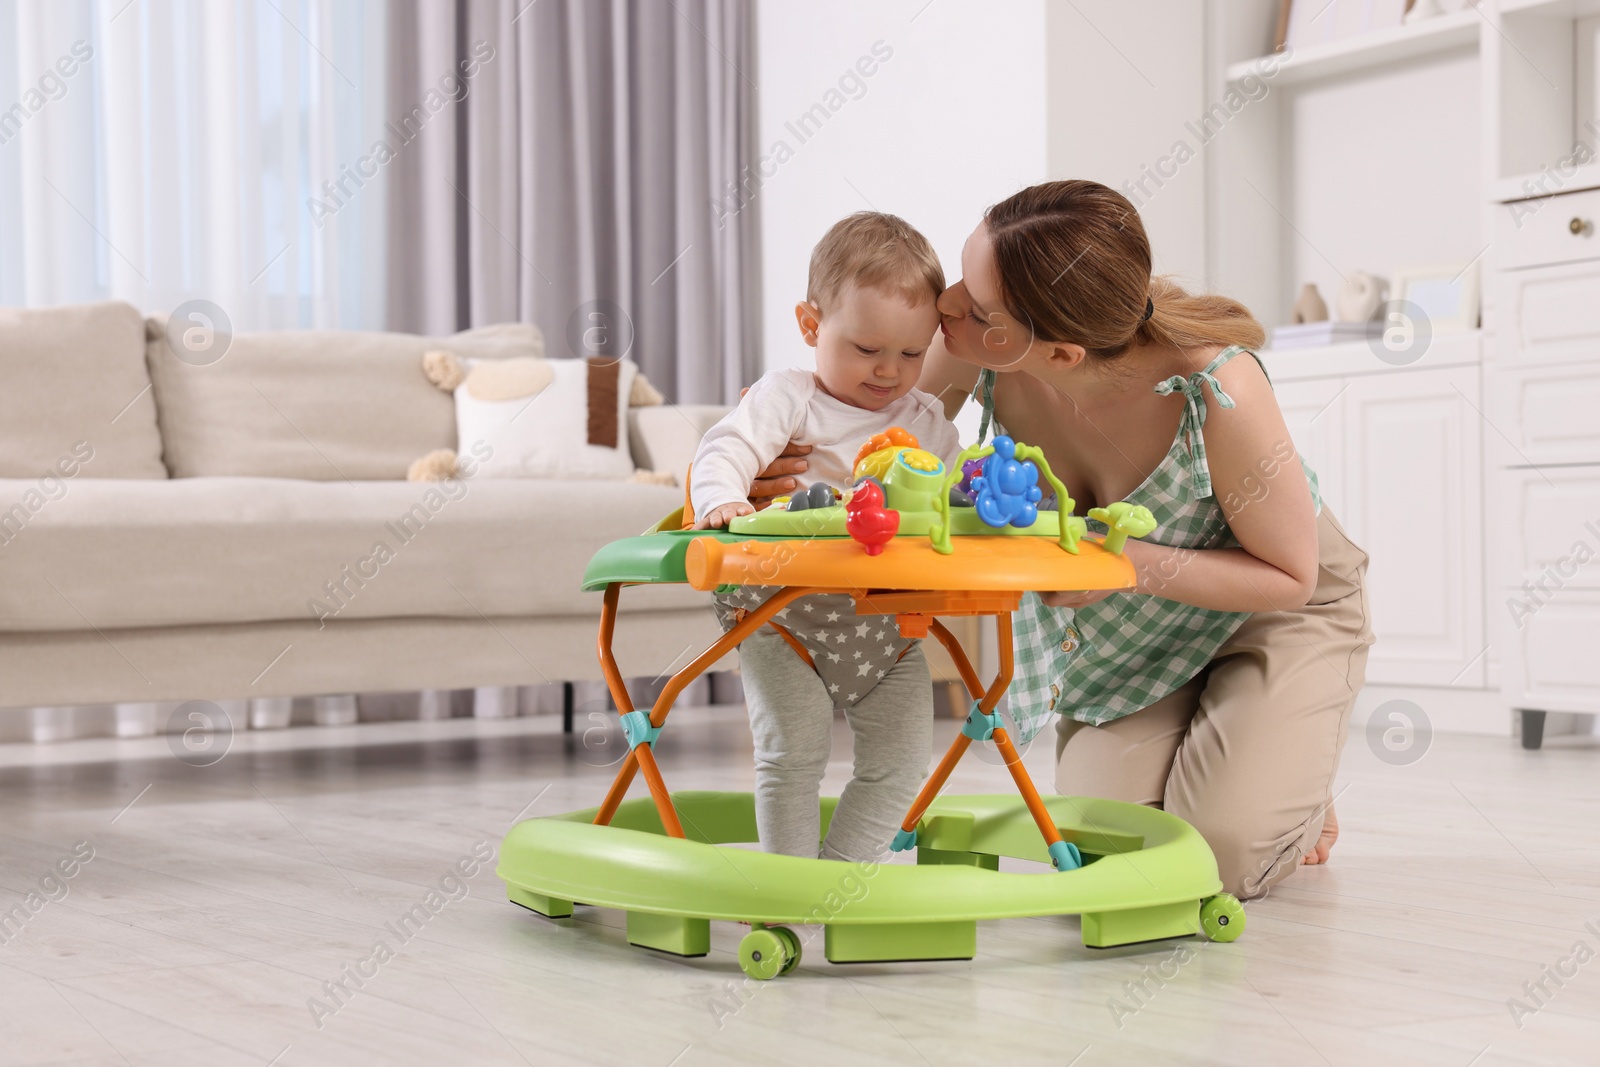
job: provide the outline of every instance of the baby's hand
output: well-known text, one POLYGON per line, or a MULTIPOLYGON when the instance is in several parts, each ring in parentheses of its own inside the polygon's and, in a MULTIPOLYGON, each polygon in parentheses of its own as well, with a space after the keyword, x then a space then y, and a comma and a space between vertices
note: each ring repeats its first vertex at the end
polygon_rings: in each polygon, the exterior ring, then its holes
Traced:
POLYGON ((698 517, 694 529, 723 528, 734 518, 745 515, 754 513, 755 509, 747 502, 740 501, 721 505, 703 516, 698 517))

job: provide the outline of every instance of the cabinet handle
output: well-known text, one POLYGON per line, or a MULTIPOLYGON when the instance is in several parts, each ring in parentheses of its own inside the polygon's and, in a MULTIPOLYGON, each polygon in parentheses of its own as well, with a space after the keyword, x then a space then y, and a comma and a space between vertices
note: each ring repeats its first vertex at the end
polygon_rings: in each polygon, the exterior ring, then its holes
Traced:
POLYGON ((1568 223, 1569 232, 1575 235, 1582 235, 1588 231, 1590 227, 1590 223, 1586 220, 1579 217, 1573 217, 1568 223))

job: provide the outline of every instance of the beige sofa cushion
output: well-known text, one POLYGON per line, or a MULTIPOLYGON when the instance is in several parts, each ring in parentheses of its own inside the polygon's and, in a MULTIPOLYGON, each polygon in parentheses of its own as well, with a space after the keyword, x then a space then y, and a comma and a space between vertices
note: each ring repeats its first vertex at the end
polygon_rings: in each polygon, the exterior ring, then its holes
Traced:
MULTIPOLYGON (((578 590, 583 570, 600 544, 641 532, 681 503, 681 489, 643 484, 490 479, 449 483, 307 481, 243 478, 196 478, 146 482, 80 479, 18 526, 0 521, 0 632, 73 630, 313 619, 325 608, 338 620, 422 616, 464 618, 598 614, 601 595, 578 590)), ((630 607, 662 610, 710 605, 709 595, 680 586, 632 589, 624 596, 630 607)), ((34 482, 0 480, 0 505, 20 498, 34 482)), ((644 664, 637 673, 661 671, 667 664, 644 664)))
POLYGON ((175 356, 162 323, 152 319, 148 358, 168 466, 174 477, 251 476, 326 481, 404 479, 410 464, 430 451, 457 447, 453 402, 424 376, 421 356, 430 349, 445 348, 466 359, 542 355, 543 345, 538 329, 530 324, 500 324, 439 339, 388 333, 333 331, 273 331, 235 334, 221 357, 203 365, 175 356))
POLYGON ((713 405, 672 405, 635 408, 629 412, 630 430, 634 460, 639 468, 672 474, 681 486, 704 434, 731 411, 730 407, 713 405))
POLYGON ((145 364, 145 332, 140 313, 127 303, 104 303, 28 309, 0 308, 0 474, 0 478, 38 478, 55 469, 60 475, 99 478, 166 478, 155 408, 145 364), (57 466, 65 461, 71 472, 57 466))

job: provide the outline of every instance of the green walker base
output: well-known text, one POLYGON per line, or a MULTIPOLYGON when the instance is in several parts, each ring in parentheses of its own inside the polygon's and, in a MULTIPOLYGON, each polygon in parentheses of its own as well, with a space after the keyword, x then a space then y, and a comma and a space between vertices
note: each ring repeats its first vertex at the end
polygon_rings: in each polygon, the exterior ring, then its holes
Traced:
MULTIPOLYGON (((1085 866, 1069 872, 1001 872, 1000 856, 1048 864, 1044 840, 1019 796, 943 796, 932 803, 918 827, 917 864, 858 864, 791 857, 720 846, 757 840, 752 794, 685 791, 672 796, 688 838, 667 837, 650 798, 623 802, 609 827, 592 824, 597 808, 523 821, 506 834, 497 869, 512 902, 551 918, 571 917, 575 901, 625 911, 628 943, 681 956, 707 955, 711 920, 752 923, 741 947, 741 966, 755 978, 791 972, 799 959, 799 939, 782 924, 824 924, 826 958, 835 963, 970 959, 976 954, 976 923, 986 919, 1079 914, 1084 945, 1099 948, 1205 933, 1217 940, 1233 940, 1244 931, 1244 912, 1221 888, 1214 856, 1198 832, 1175 816, 1144 806, 1092 798, 1049 796, 1043 799, 1063 838, 1081 850, 1085 866)), ((825 826, 836 799, 822 799, 825 826)))

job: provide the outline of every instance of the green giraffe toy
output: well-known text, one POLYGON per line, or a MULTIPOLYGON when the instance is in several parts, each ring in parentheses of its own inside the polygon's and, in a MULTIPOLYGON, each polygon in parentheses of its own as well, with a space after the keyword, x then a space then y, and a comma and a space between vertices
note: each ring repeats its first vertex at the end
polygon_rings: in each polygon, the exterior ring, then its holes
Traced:
POLYGON ((1109 529, 1102 546, 1110 552, 1120 554, 1128 537, 1143 537, 1153 531, 1158 524, 1147 507, 1124 501, 1119 501, 1104 507, 1091 508, 1086 517, 1104 523, 1109 529))

